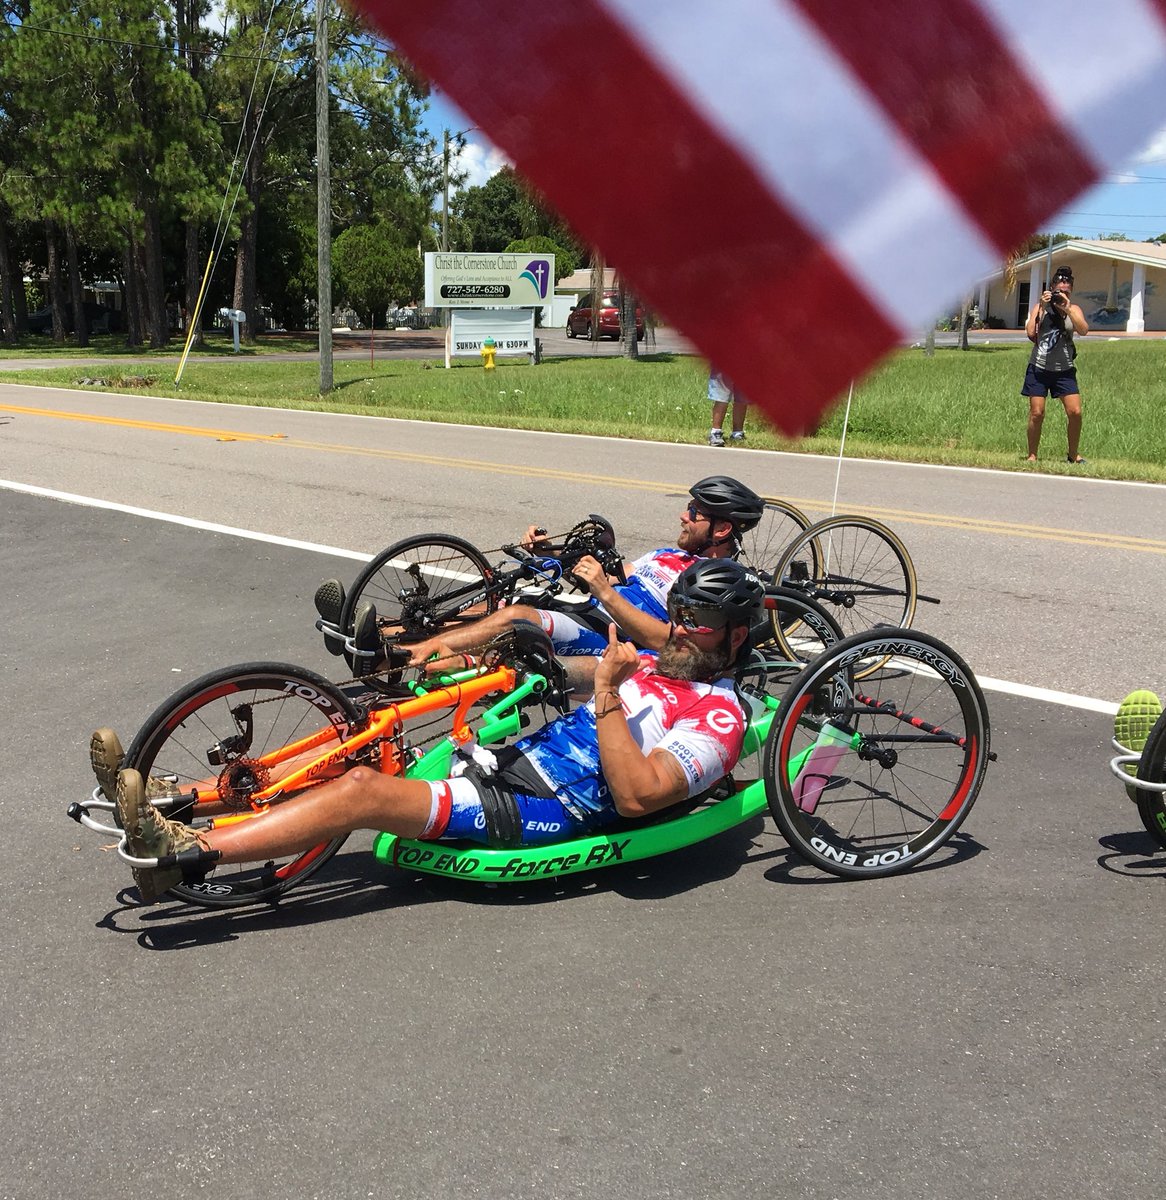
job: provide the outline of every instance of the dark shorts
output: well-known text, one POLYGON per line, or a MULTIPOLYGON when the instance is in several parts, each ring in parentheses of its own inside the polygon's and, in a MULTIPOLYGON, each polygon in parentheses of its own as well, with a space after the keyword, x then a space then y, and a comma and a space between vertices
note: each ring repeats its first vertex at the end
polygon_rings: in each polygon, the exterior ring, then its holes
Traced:
POLYGON ((1038 369, 1030 363, 1027 368, 1021 395, 1028 397, 1034 396, 1060 398, 1070 395, 1079 394, 1076 368, 1065 371, 1053 371, 1038 369))
MULTIPOLYGON (((517 814, 518 829, 522 845, 534 845, 567 840, 582 832, 582 828, 558 799, 538 797, 511 791, 517 814)), ((481 789, 472 779, 463 778, 448 781, 452 794, 450 821, 443 835, 445 839, 470 841, 490 845, 481 789)))

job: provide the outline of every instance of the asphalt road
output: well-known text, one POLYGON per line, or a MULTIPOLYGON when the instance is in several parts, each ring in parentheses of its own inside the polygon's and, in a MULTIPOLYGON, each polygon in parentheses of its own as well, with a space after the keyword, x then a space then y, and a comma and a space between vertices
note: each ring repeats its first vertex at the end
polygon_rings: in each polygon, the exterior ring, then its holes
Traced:
MULTIPOLYGON (((1 813, 8 950, 0 964, 3 995, 0 1197, 119 1196, 211 1190, 236 1196, 869 1197, 1146 1196, 1157 1193, 1162 1103, 1162 885, 1166 866, 1107 770, 1108 714, 989 690, 997 764, 952 851, 911 876, 858 884, 834 881, 796 863, 768 820, 650 863, 517 890, 445 885, 374 865, 362 834, 314 882, 277 909, 221 915, 134 906, 127 871, 62 812, 88 791, 88 731, 106 720, 129 734, 170 691, 215 665, 270 657, 335 672, 312 627, 312 591, 324 575, 352 576, 358 557, 410 532, 449 528, 492 547, 535 516, 563 528, 590 510, 611 516, 630 552, 663 542, 691 479, 721 469, 824 515, 834 488, 832 464, 793 456, 443 427, 0 387, 0 479, 319 545, 280 544, 3 487, 0 514, 6 569, 1 813)), ((943 598, 916 623, 950 640, 982 675, 1114 701, 1136 684, 1166 688, 1161 606, 1166 488, 846 462, 838 507, 877 507, 911 547, 923 588, 943 598)))

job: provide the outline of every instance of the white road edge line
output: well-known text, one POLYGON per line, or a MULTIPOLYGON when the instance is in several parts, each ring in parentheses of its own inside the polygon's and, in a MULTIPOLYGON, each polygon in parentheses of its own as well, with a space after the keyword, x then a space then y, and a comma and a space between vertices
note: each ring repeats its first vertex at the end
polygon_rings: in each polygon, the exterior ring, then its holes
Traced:
MULTIPOLYGON (((87 507, 103 509, 170 523, 189 528, 218 533, 295 549, 300 549, 361 562, 370 562, 372 555, 317 543, 267 534, 160 512, 22 483, 0 479, 0 489, 23 493, 87 507)), ((977 676, 981 689, 1109 715, 1117 713, 1118 705, 1109 701, 987 677, 977 676)))
POLYGON ((199 530, 214 532, 285 547, 310 551, 363 562, 371 561, 372 555, 312 542, 272 535, 93 498, 0 479, 0 488, 87 507, 98 508, 170 523, 199 530))

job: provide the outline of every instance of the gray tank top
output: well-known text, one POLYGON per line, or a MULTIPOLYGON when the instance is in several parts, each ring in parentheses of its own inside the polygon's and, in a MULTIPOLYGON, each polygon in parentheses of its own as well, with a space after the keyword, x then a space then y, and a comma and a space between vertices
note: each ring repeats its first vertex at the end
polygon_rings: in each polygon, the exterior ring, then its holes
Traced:
POLYGON ((1038 370, 1061 372, 1073 369, 1076 355, 1076 349, 1072 329, 1065 330, 1066 317, 1047 310, 1042 314, 1037 331, 1037 338, 1030 356, 1030 364, 1038 370))

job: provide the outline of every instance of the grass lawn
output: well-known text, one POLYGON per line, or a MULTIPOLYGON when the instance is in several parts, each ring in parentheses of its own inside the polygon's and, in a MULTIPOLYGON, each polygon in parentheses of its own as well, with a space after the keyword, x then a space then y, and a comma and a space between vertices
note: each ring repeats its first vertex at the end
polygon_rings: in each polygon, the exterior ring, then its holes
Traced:
MULTIPOLYGON (((233 403, 327 410, 450 422, 643 438, 668 442, 703 443, 709 430, 705 364, 700 359, 660 354, 639 360, 551 358, 536 367, 505 360, 492 373, 471 362, 445 370, 438 361, 378 359, 375 365, 340 360, 334 364, 335 391, 325 398, 318 394, 319 369, 314 359, 297 362, 254 361, 244 364, 192 358, 178 387, 172 365, 142 363, 3 372, 1 381, 125 391, 233 403)), ((966 352, 940 347, 929 360, 919 348, 899 351, 856 387, 846 444, 846 455, 1033 471, 1024 461, 1027 402, 1018 395, 1029 351, 1028 345, 978 345, 966 352)), ((1082 468, 1065 462, 1065 416, 1060 402, 1048 403, 1039 471, 1166 483, 1166 395, 1162 384, 1166 344, 1158 340, 1083 340, 1077 362, 1086 411, 1080 452, 1090 461, 1082 468)), ((795 442, 778 436, 753 412, 747 423, 750 447, 837 454, 846 395, 813 436, 795 442)), ((775 368, 775 390, 780 391, 780 368, 775 368)), ((270 349, 290 349, 282 340, 270 349)))
MULTIPOLYGON (((180 356, 184 348, 184 339, 171 339, 167 346, 154 350, 147 347, 127 348, 124 334, 91 336, 89 347, 77 347, 71 339, 58 346, 47 336, 26 335, 14 345, 0 344, 0 358, 58 358, 131 357, 136 360, 180 356)), ((283 352, 316 352, 318 343, 315 333, 301 335, 291 334, 268 335, 252 345, 240 345, 239 358, 251 358, 283 352)), ((229 333, 214 331, 205 335, 205 345, 191 351, 191 357, 233 353, 233 336, 229 333)))

